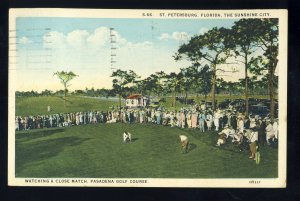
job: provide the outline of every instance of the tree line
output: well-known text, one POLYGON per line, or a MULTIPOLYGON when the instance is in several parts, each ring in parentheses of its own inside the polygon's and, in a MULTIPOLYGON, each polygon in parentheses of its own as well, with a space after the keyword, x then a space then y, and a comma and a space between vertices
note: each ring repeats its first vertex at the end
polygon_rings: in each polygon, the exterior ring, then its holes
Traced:
POLYGON ((216 93, 222 89, 226 89, 230 92, 239 89, 242 82, 245 102, 245 115, 248 115, 249 109, 249 92, 251 89, 255 91, 265 91, 267 88, 270 101, 270 115, 272 120, 274 119, 275 105, 275 95, 277 91, 278 78, 275 74, 278 61, 278 18, 271 18, 267 19, 243 19, 236 21, 231 28, 215 27, 205 33, 194 36, 186 43, 181 45, 174 56, 175 61, 184 60, 188 60, 192 62, 192 66, 181 69, 179 73, 173 72, 167 75, 163 71, 155 73, 143 80, 131 70, 127 71, 118 70, 112 73, 113 81, 113 87, 121 102, 121 97, 125 95, 134 84, 140 93, 145 93, 150 92, 155 93, 159 97, 166 88, 168 92, 173 94, 173 104, 176 108, 176 96, 178 92, 184 92, 186 97, 189 91, 193 91, 206 97, 209 93, 211 97, 214 111, 216 109, 215 100, 216 93), (244 79, 239 80, 239 83, 227 82, 218 76, 218 72, 224 72, 226 71, 222 65, 227 64, 230 59, 235 61, 235 63, 240 63, 244 71, 244 79))
MULTIPOLYGON (((274 118, 275 106, 275 97, 278 87, 278 77, 275 73, 278 61, 278 18, 271 18, 269 19, 243 19, 236 21, 231 28, 215 27, 208 31, 202 34, 193 36, 187 43, 181 44, 174 56, 174 61, 185 60, 191 61, 192 65, 182 69, 178 72, 165 73, 164 71, 156 72, 143 79, 132 70, 115 70, 112 74, 112 89, 96 89, 76 90, 70 94, 80 95, 108 97, 113 96, 118 96, 120 107, 122 98, 126 98, 130 93, 139 93, 144 95, 155 96, 159 99, 168 94, 172 96, 172 104, 176 109, 176 97, 184 95, 186 102, 189 94, 193 94, 197 96, 211 97, 213 109, 216 109, 215 100, 215 94, 239 95, 243 95, 245 100, 245 114, 248 115, 249 107, 248 101, 250 94, 269 94, 270 103, 270 115, 272 120, 274 118), (224 68, 224 64, 232 65, 231 60, 234 64, 239 63, 242 68, 237 70, 244 70, 244 78, 236 82, 225 81, 218 72, 229 72, 224 68)), ((16 92, 16 96, 55 95, 64 95, 65 99, 68 92, 69 82, 77 75, 72 72, 66 72, 63 71, 54 73, 60 80, 65 89, 54 92, 47 90, 37 94, 35 91, 27 92, 16 92)), ((233 74, 237 71, 233 70, 229 73, 233 74)))
POLYGON ((109 89, 101 88, 102 89, 86 88, 83 90, 79 90, 69 91, 68 89, 66 90, 55 90, 57 91, 47 90, 47 89, 40 92, 36 91, 16 91, 16 93, 15 93, 17 97, 28 97, 47 96, 64 96, 65 92, 68 94, 78 96, 100 97, 115 97, 116 95, 113 90, 109 89))

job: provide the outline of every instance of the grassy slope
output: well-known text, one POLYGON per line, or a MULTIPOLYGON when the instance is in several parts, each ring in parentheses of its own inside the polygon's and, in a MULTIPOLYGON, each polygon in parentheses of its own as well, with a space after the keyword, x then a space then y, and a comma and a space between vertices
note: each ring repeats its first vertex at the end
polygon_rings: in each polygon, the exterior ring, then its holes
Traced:
MULTIPOLYGON (((16 100, 16 115, 28 115, 47 114, 47 106, 51 106, 53 111, 49 113, 71 112, 86 111, 92 110, 107 111, 113 105, 117 106, 119 102, 108 101, 110 100, 97 99, 82 97, 77 97, 71 96, 67 97, 66 108, 64 105, 63 97, 55 96, 50 96, 46 97, 21 97, 23 98, 17 97, 16 100)), ((172 97, 167 97, 165 103, 161 103, 168 109, 173 110, 172 103, 172 97)), ((244 98, 239 96, 231 96, 233 97, 225 96, 217 96, 217 101, 221 101, 227 98, 233 99, 238 98, 244 98)), ((186 105, 182 104, 177 101, 176 106, 178 111, 181 107, 186 107, 186 105)), ((255 98, 268 98, 265 96, 255 96, 255 98)), ((188 97, 191 98, 195 98, 195 101, 197 101, 196 97, 188 97)), ((202 96, 199 100, 204 99, 202 96)), ((210 98, 207 99, 210 100, 210 98)))
POLYGON ((48 97, 28 97, 16 98, 16 115, 28 115, 47 114, 47 106, 51 106, 52 110, 50 113, 70 112, 87 111, 93 110, 106 111, 113 105, 117 105, 119 103, 107 100, 102 100, 90 98, 78 97, 67 97, 66 108, 64 105, 63 97, 56 96, 48 97))
POLYGON ((215 146, 217 134, 213 133, 208 133, 202 134, 195 130, 174 128, 152 125, 130 124, 99 124, 74 127, 38 130, 16 133, 16 177, 114 177, 181 178, 262 178, 277 177, 277 149, 273 149, 268 147, 263 147, 261 151, 262 160, 260 165, 256 165, 253 160, 248 159, 248 153, 237 151, 235 147, 230 143, 220 148, 215 146), (178 135, 185 134, 190 137, 191 145, 191 151, 187 154, 182 154, 180 149, 178 135), (126 144, 122 143, 122 131, 127 130, 133 134, 134 142, 130 144, 126 144))

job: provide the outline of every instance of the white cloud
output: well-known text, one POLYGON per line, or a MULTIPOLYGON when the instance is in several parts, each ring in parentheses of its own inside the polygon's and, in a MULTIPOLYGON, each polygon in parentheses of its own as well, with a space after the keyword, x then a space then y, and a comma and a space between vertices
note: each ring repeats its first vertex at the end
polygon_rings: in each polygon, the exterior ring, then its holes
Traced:
POLYGON ((183 41, 188 40, 189 37, 187 33, 185 32, 173 32, 172 34, 172 38, 175 40, 179 41, 183 41))
POLYGON ((184 32, 174 32, 170 34, 166 33, 162 33, 158 38, 160 40, 170 40, 183 41, 187 41, 190 37, 188 33, 184 32))
POLYGON ((141 48, 151 48, 153 47, 153 43, 149 41, 143 41, 145 42, 140 42, 136 43, 128 42, 122 47, 125 48, 136 48, 134 49, 141 48))
POLYGON ((157 38, 160 40, 166 40, 170 39, 170 35, 167 33, 162 33, 160 37, 157 38))
POLYGON ((124 38, 122 37, 121 36, 118 32, 113 32, 113 33, 115 36, 115 40, 117 44, 122 45, 124 45, 129 42, 124 38))
POLYGON ((27 44, 32 43, 32 41, 26 37, 22 37, 19 39, 19 43, 22 44, 27 44))
POLYGON ((59 47, 65 44, 66 42, 66 37, 63 33, 55 31, 52 31, 47 34, 43 36, 44 46, 45 47, 59 47))
MULTIPOLYGON (((68 33, 64 34, 62 32, 52 31, 44 36, 44 47, 50 47, 48 50, 44 49, 37 53, 43 55, 51 55, 48 60, 52 62, 45 65, 50 73, 46 73, 43 79, 47 80, 43 86, 35 86, 38 88, 42 88, 56 89, 60 85, 53 85, 53 80, 48 80, 47 75, 60 70, 71 70, 80 76, 72 84, 72 89, 77 89, 83 87, 92 87, 88 84, 92 80, 97 88, 106 87, 111 87, 111 67, 110 30, 106 27, 99 27, 93 31, 81 30, 74 30, 68 33)), ((115 54, 118 55, 113 59, 117 61, 112 66, 124 70, 133 70, 139 75, 145 77, 155 72, 162 70, 168 73, 190 65, 188 61, 176 62, 172 56, 176 50, 170 49, 163 44, 156 44, 151 41, 145 41, 137 42, 129 41, 124 38, 116 31, 114 31, 116 46, 115 54)), ((174 33, 162 35, 167 36, 174 41, 184 39, 185 32, 172 32, 174 33)), ((22 63, 23 66, 33 68, 37 67, 41 64, 28 64, 25 58, 22 63)))
POLYGON ((91 33, 87 39, 87 42, 93 45, 98 46, 102 46, 106 44, 110 41, 110 32, 109 28, 105 27, 100 27, 96 29, 95 30, 92 34, 91 33))
POLYGON ((201 35, 209 31, 210 30, 206 27, 202 27, 199 31, 199 32, 201 35))
MULTIPOLYGON (((44 43, 44 47, 52 47, 55 49, 70 48, 78 48, 91 47, 98 48, 98 49, 109 44, 110 42, 110 32, 109 28, 105 27, 100 27, 91 32, 91 33, 86 30, 75 30, 66 34, 66 35, 60 32, 54 31, 49 32, 48 34, 44 35, 43 39, 44 43)), ((114 31, 114 36, 113 36, 118 46, 119 45, 123 45, 127 43, 126 39, 122 37, 119 33, 114 31)))
POLYGON ((89 35, 89 33, 85 30, 75 30, 67 34, 66 40, 69 45, 75 47, 84 46, 86 43, 87 38, 89 35))

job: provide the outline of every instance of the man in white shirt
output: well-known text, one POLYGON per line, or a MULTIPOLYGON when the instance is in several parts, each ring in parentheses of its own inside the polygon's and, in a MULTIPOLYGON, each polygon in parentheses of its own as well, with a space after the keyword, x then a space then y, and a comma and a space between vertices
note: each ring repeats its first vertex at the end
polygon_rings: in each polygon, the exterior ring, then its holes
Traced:
POLYGON ((244 128, 244 121, 242 117, 239 117, 238 120, 238 128, 239 132, 243 132, 244 128))
POLYGON ((187 153, 188 149, 189 143, 188 137, 184 135, 179 135, 180 141, 181 141, 181 145, 183 153, 187 153))
POLYGON ((256 148, 257 144, 256 143, 258 139, 258 131, 255 127, 251 132, 249 139, 250 143, 250 146, 251 156, 248 158, 256 160, 255 157, 256 152, 256 148))
POLYGON ((210 114, 212 113, 208 113, 206 117, 206 122, 208 130, 210 131, 212 126, 213 116, 210 114))
POLYGON ((269 140, 274 137, 274 132, 272 124, 269 119, 268 121, 267 119, 266 124, 267 122, 266 131, 266 140, 268 144, 269 146, 270 144, 269 140))
POLYGON ((249 128, 253 128, 257 125, 256 124, 255 118, 253 118, 249 117, 250 123, 250 124, 249 128))
POLYGON ((278 139, 278 130, 279 132, 278 128, 278 124, 277 119, 276 119, 273 124, 273 133, 275 138, 278 139))
POLYGON ((233 137, 235 133, 235 130, 230 127, 227 126, 227 124, 224 128, 219 134, 220 136, 223 132, 226 136, 226 138, 230 137, 234 138, 233 137))
POLYGON ((123 141, 124 143, 131 142, 131 134, 129 132, 125 131, 123 134, 123 141))
POLYGON ((219 111, 216 111, 214 114, 214 121, 215 131, 219 131, 219 121, 220 115, 219 111))

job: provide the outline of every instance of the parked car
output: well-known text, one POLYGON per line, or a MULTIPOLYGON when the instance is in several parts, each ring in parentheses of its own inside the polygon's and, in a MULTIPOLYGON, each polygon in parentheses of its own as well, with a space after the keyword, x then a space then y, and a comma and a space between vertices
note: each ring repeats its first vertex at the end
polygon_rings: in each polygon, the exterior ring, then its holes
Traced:
POLYGON ((256 115, 258 115, 262 117, 263 118, 269 115, 270 111, 268 107, 263 105, 252 105, 250 106, 249 107, 249 114, 256 115))
POLYGON ((220 102, 218 106, 220 109, 224 109, 228 107, 231 102, 229 99, 225 99, 224 101, 220 102))

